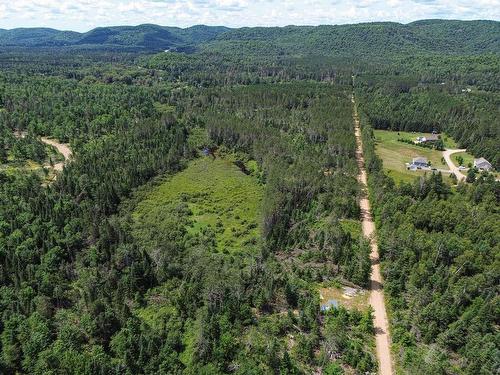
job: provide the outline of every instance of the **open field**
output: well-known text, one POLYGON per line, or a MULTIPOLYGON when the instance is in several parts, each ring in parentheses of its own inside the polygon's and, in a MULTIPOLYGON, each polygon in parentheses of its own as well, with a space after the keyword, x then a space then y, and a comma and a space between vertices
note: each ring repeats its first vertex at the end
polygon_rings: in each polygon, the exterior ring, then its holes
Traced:
POLYGON ((463 158, 463 166, 468 167, 470 162, 471 167, 473 165, 474 161, 474 156, 470 154, 467 152, 462 152, 451 155, 451 156, 453 163, 457 166, 462 165, 458 162, 458 158, 460 157, 463 158))
POLYGON ((235 249, 243 249, 254 246, 259 238, 260 224, 260 207, 262 196, 262 188, 255 177, 244 174, 230 161, 218 158, 214 160, 208 156, 191 162, 186 169, 167 179, 161 184, 153 189, 144 200, 139 203, 134 213, 134 220, 142 225, 149 223, 161 230, 162 226, 170 224, 170 218, 164 215, 166 211, 176 210, 184 204, 188 207, 189 222, 187 226, 187 232, 193 236, 212 229, 215 233, 216 246, 218 250, 231 252, 235 249))
MULTIPOLYGON (((439 169, 448 170, 448 167, 442 159, 442 152, 437 150, 430 149, 398 141, 398 138, 413 139, 420 135, 426 133, 419 133, 401 132, 381 130, 375 130, 376 144, 376 151, 378 156, 383 160, 384 170, 397 182, 412 182, 416 177, 433 172, 429 171, 410 171, 406 169, 405 163, 411 162, 414 157, 420 156, 425 157, 431 162, 432 166, 439 169)), ((447 141, 450 142, 450 136, 447 141)))

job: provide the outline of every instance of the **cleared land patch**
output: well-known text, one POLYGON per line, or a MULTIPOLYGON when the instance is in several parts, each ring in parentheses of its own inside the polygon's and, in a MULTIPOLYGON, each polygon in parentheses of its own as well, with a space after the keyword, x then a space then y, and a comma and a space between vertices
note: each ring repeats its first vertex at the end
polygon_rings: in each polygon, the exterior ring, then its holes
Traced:
POLYGON ((456 166, 462 165, 466 167, 470 166, 469 165, 473 166, 474 160, 474 156, 470 154, 467 152, 459 152, 461 153, 456 153, 451 155, 451 158, 453 162, 456 166), (460 161, 460 157, 463 162, 461 165, 460 161))
MULTIPOLYGON (((376 139, 376 151, 378 155, 382 159, 384 168, 388 175, 395 179, 398 182, 411 182, 417 177, 432 171, 408 171, 405 164, 411 162, 413 158, 419 156, 427 158, 431 163, 432 167, 439 169, 448 170, 448 167, 442 158, 442 152, 437 150, 422 147, 398 141, 400 138, 413 140, 418 136, 426 134, 424 133, 416 133, 379 130, 374 131, 376 139)), ((447 174, 442 176, 447 178, 447 174)))
POLYGON ((25 172, 35 172, 46 182, 53 180, 55 175, 53 166, 64 161, 64 156, 59 153, 56 148, 49 145, 45 145, 45 151, 47 156, 43 162, 30 159, 22 160, 16 159, 12 152, 8 152, 6 160, 2 163, 0 161, 0 171, 13 175, 25 172))
POLYGON ((188 234, 192 236, 203 234, 213 239, 217 250, 227 252, 240 251, 256 245, 259 237, 260 227, 260 212, 263 190, 256 177, 244 173, 229 160, 218 158, 214 160, 210 157, 204 157, 191 162, 186 169, 175 175, 166 179, 163 183, 153 189, 137 206, 133 216, 137 226, 144 228, 154 225, 160 232, 164 226, 168 226, 179 217, 185 216, 184 224, 188 234))

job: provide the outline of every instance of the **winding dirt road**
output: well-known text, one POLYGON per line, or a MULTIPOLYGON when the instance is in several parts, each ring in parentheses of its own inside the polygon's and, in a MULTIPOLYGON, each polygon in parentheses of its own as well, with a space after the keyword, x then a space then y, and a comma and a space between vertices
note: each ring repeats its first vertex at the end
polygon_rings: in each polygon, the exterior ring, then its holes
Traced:
POLYGON ((41 141, 48 145, 55 147, 59 153, 60 153, 64 156, 65 160, 62 162, 57 163, 53 165, 54 170, 58 171, 62 171, 64 165, 69 159, 72 155, 72 151, 71 150, 67 144, 60 143, 52 139, 51 139, 43 137, 42 136, 41 141))
POLYGON ((367 176, 364 159, 361 133, 356 103, 353 94, 352 99, 354 110, 355 133, 356 141, 356 158, 359 170, 358 179, 363 191, 360 201, 360 205, 362 216, 362 230, 364 235, 370 240, 371 248, 370 259, 371 257, 372 270, 370 282, 370 304, 374 310, 374 321, 376 345, 376 350, 379 367, 379 374, 384 375, 393 375, 393 365, 390 347, 390 340, 388 319, 385 307, 384 296, 382 288, 382 278, 380 270, 379 255, 375 234, 375 227, 370 208, 367 191, 367 176))

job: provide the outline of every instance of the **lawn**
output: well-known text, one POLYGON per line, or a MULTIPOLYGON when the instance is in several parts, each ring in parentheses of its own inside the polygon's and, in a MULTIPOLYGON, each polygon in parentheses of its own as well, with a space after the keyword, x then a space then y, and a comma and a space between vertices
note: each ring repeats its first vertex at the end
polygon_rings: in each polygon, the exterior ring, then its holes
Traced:
POLYGON ((466 152, 459 152, 461 153, 452 154, 451 156, 452 160, 455 165, 459 166, 461 164, 457 161, 460 156, 463 160, 463 166, 468 167, 469 165, 473 166, 474 160, 474 156, 466 152))
POLYGON ((425 133, 418 133, 402 132, 379 130, 375 130, 376 146, 377 155, 383 160, 384 170, 397 182, 411 182, 417 177, 432 171, 408 171, 405 164, 411 162, 414 157, 420 156, 425 157, 430 161, 432 166, 439 169, 448 170, 448 167, 442 157, 442 152, 437 150, 430 149, 398 141, 399 138, 409 139, 413 139, 425 133))
POLYGON ((149 223, 161 229, 163 225, 169 225, 171 218, 165 212, 186 203, 190 212, 187 230, 191 235, 196 235, 207 230, 215 231, 216 246, 219 251, 232 252, 254 248, 260 236, 260 217, 263 189, 255 176, 245 174, 229 160, 218 158, 214 160, 210 157, 203 157, 189 163, 186 169, 168 178, 162 183, 147 194, 145 199, 138 203, 133 216, 137 224, 149 223))
POLYGON ((455 149, 459 148, 459 146, 453 138, 445 134, 441 134, 441 137, 443 141, 444 145, 445 148, 450 149, 455 149))

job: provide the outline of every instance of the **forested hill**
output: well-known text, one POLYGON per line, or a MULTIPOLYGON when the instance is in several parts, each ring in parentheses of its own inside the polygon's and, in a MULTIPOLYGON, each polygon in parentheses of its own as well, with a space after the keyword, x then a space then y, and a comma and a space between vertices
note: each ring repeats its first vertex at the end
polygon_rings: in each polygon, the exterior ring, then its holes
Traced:
POLYGON ((230 29, 223 27, 213 27, 198 25, 187 28, 168 27, 147 24, 136 26, 99 27, 85 33, 81 33, 70 31, 61 31, 48 28, 20 28, 9 30, 0 30, 0 47, 19 47, 42 48, 55 47, 72 48, 79 47, 99 49, 108 49, 112 46, 124 49, 133 49, 151 51, 156 51, 168 49, 177 49, 181 51, 191 51, 199 44, 213 39, 219 34, 230 29))
POLYGON ((383 56, 389 54, 412 53, 436 53, 459 54, 500 53, 500 23, 493 21, 462 21, 424 20, 404 25, 397 23, 370 23, 334 26, 320 26, 314 27, 300 26, 290 26, 282 28, 242 28, 223 33, 214 40, 201 47, 206 50, 219 51, 243 51, 248 54, 264 53, 269 54, 273 52, 282 55, 326 55, 349 56, 372 55, 383 56))
POLYGON ((106 27, 97 28, 85 33, 81 33, 43 28, 0 30, 0 47, 19 47, 42 48, 52 47, 75 48, 114 48, 133 49, 151 52, 168 49, 191 52, 195 50, 232 53, 258 54, 260 53, 286 55, 324 55, 357 56, 363 54, 378 54, 414 52, 425 53, 467 54, 488 53, 500 53, 500 23, 495 21, 468 21, 424 20, 406 24, 386 22, 345 25, 262 27, 233 29, 200 25, 183 29, 153 25, 106 27))

